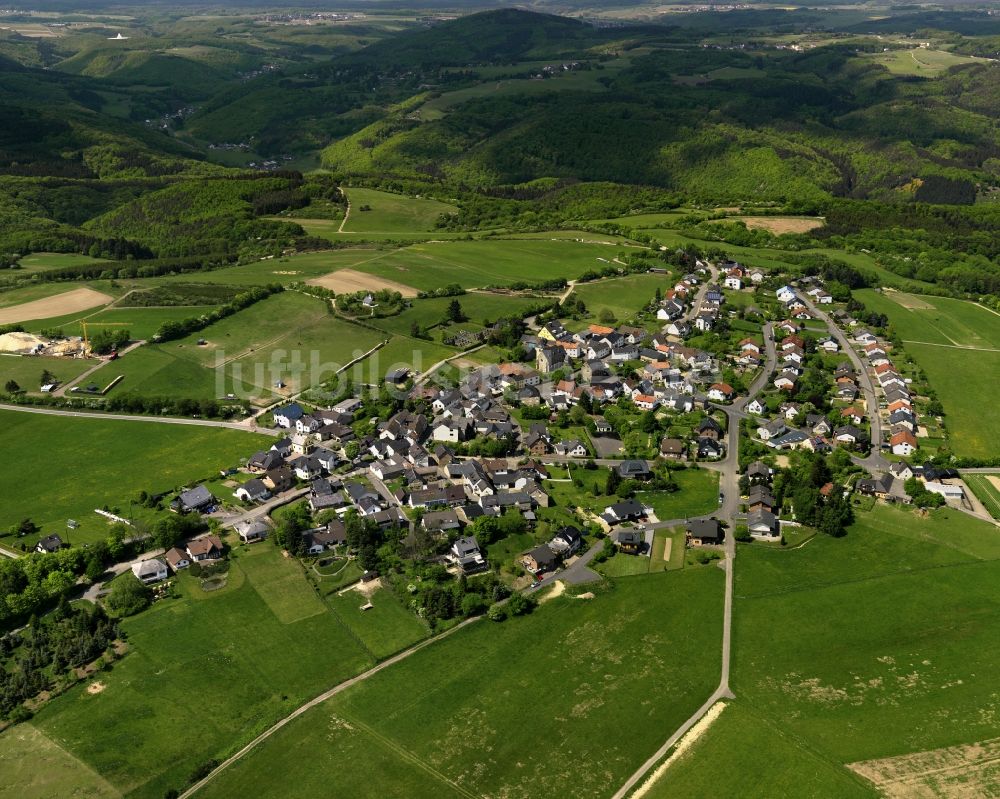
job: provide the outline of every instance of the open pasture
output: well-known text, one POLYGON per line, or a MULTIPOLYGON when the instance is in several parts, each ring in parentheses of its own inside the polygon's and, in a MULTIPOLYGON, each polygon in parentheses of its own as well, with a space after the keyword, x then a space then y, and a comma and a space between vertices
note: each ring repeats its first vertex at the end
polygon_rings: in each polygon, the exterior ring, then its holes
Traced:
POLYGON ((398 315, 372 320, 372 324, 388 332, 409 335, 414 323, 423 329, 439 324, 445 318, 448 307, 453 300, 458 301, 468 321, 451 324, 454 329, 478 327, 488 320, 492 322, 503 316, 520 316, 526 309, 545 300, 521 296, 478 292, 471 292, 461 296, 441 298, 415 299, 411 306, 398 315))
POLYGON ((462 796, 607 797, 713 689, 717 682, 723 574, 717 568, 622 579, 609 590, 598 590, 595 599, 553 598, 531 615, 496 625, 481 621, 389 668, 302 715, 216 778, 200 795, 207 797, 233 796, 250 790, 257 796, 308 797, 326 795, 373 796, 372 787, 358 781, 360 775, 379 774, 379 795, 418 797, 462 796), (682 605, 701 609, 697 625, 676 609, 682 605), (281 784, 270 777, 281 763, 281 784), (352 768, 344 768, 344 752, 350 753, 352 768), (309 759, 291 756, 307 750, 309 759))
POLYGON ((76 313, 109 303, 114 298, 90 288, 78 288, 51 296, 0 309, 0 324, 20 323, 36 319, 42 319, 76 313))
POLYGON ((325 301, 295 292, 285 292, 266 299, 182 339, 141 347, 95 373, 91 381, 101 387, 120 374, 126 377, 112 391, 218 399, 229 393, 261 399, 270 397, 279 379, 291 390, 310 386, 332 377, 333 373, 355 357, 368 351, 384 338, 379 333, 332 316, 325 301))
POLYGON ((508 285, 521 281, 536 282, 560 278, 572 279, 587 271, 604 266, 615 254, 614 249, 605 245, 563 240, 516 240, 492 239, 484 241, 427 242, 392 251, 386 251, 351 265, 354 269, 377 275, 429 291, 451 283, 456 283, 466 288, 482 287, 488 285, 508 285))
POLYGON ((0 736, 0 771, 4 776, 0 789, 1 799, 41 799, 51 797, 78 797, 82 799, 118 799, 122 794, 87 766, 61 747, 31 723, 22 723, 0 736))
POLYGON ((763 717, 826 758, 842 764, 989 740, 1000 736, 1000 704, 991 675, 1000 651, 1000 617, 996 612, 995 584, 1000 574, 1000 530, 955 511, 936 511, 925 517, 913 510, 879 506, 862 514, 843 540, 817 536, 801 549, 744 547, 740 549, 734 620, 734 691, 763 717))
POLYGON ((932 78, 937 76, 954 66, 984 61, 976 57, 959 55, 948 51, 925 48, 920 47, 909 50, 895 50, 875 55, 872 59, 885 66, 892 73, 898 75, 908 75, 932 78))
POLYGON ((879 796, 873 788, 843 767, 822 756, 779 724, 758 715, 747 705, 738 701, 728 703, 722 712, 700 736, 694 737, 666 770, 641 793, 642 799, 698 799, 705 796, 738 796, 742 799, 769 799, 794 796, 798 799, 828 799, 833 796, 848 799, 879 796), (719 769, 718 764, 724 761, 730 765, 719 769))
POLYGON ((344 232, 389 234, 393 233, 432 232, 439 216, 457 211, 455 206, 429 198, 411 197, 365 188, 345 188, 350 204, 350 212, 344 227, 344 232))
POLYGON ((14 274, 21 275, 28 273, 45 271, 50 269, 104 263, 104 259, 96 258, 79 254, 38 252, 23 256, 18 262, 19 268, 14 274))
POLYGON ((611 311, 617 321, 624 321, 631 318, 639 311, 654 302, 655 292, 658 287, 663 293, 674 285, 668 274, 634 274, 622 277, 581 284, 574 287, 572 297, 582 300, 586 305, 588 314, 596 318, 605 310, 611 311))
POLYGON ((328 604, 333 613, 347 629, 363 643, 366 649, 379 659, 386 658, 428 636, 429 630, 427 624, 402 605, 389 589, 380 588, 370 592, 364 592, 351 588, 327 596, 328 604))
POLYGON ((893 291, 881 293, 868 289, 856 291, 857 297, 868 307, 889 317, 891 323, 905 343, 912 342, 934 344, 973 349, 1000 349, 1000 315, 972 302, 962 300, 925 295, 915 295, 893 291))
POLYGON ((82 336, 81 320, 95 325, 89 331, 91 336, 102 329, 98 323, 112 323, 120 328, 128 331, 133 340, 147 340, 153 337, 162 324, 169 321, 178 321, 208 313, 214 306, 194 306, 148 307, 112 307, 32 321, 23 324, 26 329, 33 332, 45 330, 62 330, 66 336, 82 336))
MULTIPOLYGON (((211 758, 221 759, 304 701, 371 665, 371 659, 337 619, 318 602, 319 613, 285 623, 272 612, 274 598, 264 599, 254 584, 254 574, 272 570, 263 561, 281 559, 280 553, 271 543, 262 543, 259 551, 238 557, 230 565, 232 588, 205 594, 194 581, 182 581, 181 598, 168 599, 122 624, 130 642, 130 653, 101 679, 107 686, 100 694, 90 695, 80 686, 44 708, 34 722, 47 736, 126 795, 160 799, 167 790, 183 788, 191 771, 211 758), (242 574, 244 562, 253 562, 246 580, 242 574)), ((279 579, 286 588, 294 588, 295 582, 286 574, 279 579)))
MULTIPOLYGON (((265 441, 265 437, 228 429, 162 424, 153 422, 61 417, 15 411, 0 411, 0 451, 22 454, 0 461, 0 483, 8 487, 0 504, 0 529, 5 529, 29 516, 46 532, 66 533, 66 519, 99 520, 93 509, 118 506, 127 517, 130 502, 142 489, 152 493, 163 492, 214 474, 246 458, 265 441)), ((77 530, 67 536, 72 543, 80 543, 85 531, 77 530)), ((107 525, 101 520, 94 525, 96 539, 107 525)))

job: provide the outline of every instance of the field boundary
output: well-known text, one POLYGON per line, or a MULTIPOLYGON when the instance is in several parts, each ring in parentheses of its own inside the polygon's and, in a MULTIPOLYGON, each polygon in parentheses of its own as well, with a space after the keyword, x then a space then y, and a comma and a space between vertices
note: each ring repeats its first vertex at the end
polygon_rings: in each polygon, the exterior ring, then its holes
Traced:
POLYGON ((311 709, 351 687, 372 677, 390 666, 402 661, 426 647, 448 637, 482 618, 482 616, 476 616, 468 619, 441 634, 424 640, 359 674, 340 683, 305 703, 277 722, 221 763, 207 775, 181 793, 177 799, 189 799, 227 768, 242 758, 282 728, 311 709))

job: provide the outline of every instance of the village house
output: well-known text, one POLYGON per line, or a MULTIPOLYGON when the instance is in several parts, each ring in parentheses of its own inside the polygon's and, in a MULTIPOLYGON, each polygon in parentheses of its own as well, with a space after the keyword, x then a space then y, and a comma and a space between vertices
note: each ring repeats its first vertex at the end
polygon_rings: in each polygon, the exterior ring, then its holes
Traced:
POLYGON ((691 520, 686 527, 686 539, 688 544, 692 546, 710 546, 719 545, 724 542, 724 534, 719 522, 714 519, 706 519, 702 520, 691 520))
POLYGON ((223 557, 223 546, 219 537, 213 534, 209 534, 192 540, 186 545, 186 552, 192 562, 201 562, 209 560, 217 560, 223 557))
POLYGON ((150 584, 164 580, 168 577, 168 571, 166 563, 159 559, 155 559, 144 560, 131 565, 131 570, 134 576, 141 582, 145 584, 150 584))

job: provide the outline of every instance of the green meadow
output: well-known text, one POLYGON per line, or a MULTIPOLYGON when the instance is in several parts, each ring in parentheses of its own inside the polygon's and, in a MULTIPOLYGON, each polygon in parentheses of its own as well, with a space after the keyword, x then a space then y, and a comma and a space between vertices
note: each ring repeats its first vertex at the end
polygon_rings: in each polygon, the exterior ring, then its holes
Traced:
POLYGON ((636 274, 592 283, 584 283, 574 287, 572 297, 583 300, 590 315, 597 319, 604 310, 610 311, 618 321, 625 321, 653 302, 657 287, 664 293, 673 285, 670 275, 656 274, 636 274))
POLYGON ((97 371, 90 381, 99 386, 107 385, 117 374, 125 377, 112 391, 118 393, 137 391, 143 394, 200 398, 220 398, 231 391, 241 397, 245 391, 258 398, 269 399, 279 379, 295 391, 333 377, 334 372, 358 355, 366 353, 385 338, 379 332, 333 317, 324 301, 290 290, 268 298, 184 338, 159 344, 148 344, 97 371))
POLYGON ((44 708, 32 723, 51 740, 101 776, 121 794, 158 799, 169 789, 183 789, 192 770, 210 759, 220 759, 308 699, 373 664, 372 658, 330 610, 312 593, 297 562, 283 558, 271 543, 263 543, 233 559, 226 588, 206 594, 187 573, 180 582, 180 597, 163 600, 147 612, 123 622, 131 652, 100 679, 106 689, 91 696, 81 685, 44 708))
POLYGON ((303 714, 209 784, 199 795, 216 798, 250 792, 257 796, 312 797, 323 795, 432 797, 498 795, 603 797, 612 792, 717 685, 723 573, 714 568, 622 579, 589 600, 563 596, 545 603, 533 614, 497 625, 482 620, 303 714), (679 610, 680 606, 700 608, 698 622, 679 610), (308 759, 292 755, 309 751, 308 759))
POLYGON ((751 707, 737 700, 729 703, 704 734, 661 775, 644 795, 648 799, 696 799, 706 796, 738 796, 742 799, 773 799, 777 797, 795 797, 799 799, 849 799, 879 796, 876 790, 845 768, 818 753, 807 743, 788 731, 782 724, 755 714, 751 707), (724 761, 727 768, 718 768, 724 761))
POLYGON ((441 215, 456 212, 455 206, 432 199, 411 197, 358 187, 345 189, 350 205, 350 213, 344 228, 344 232, 384 234, 433 231, 436 221, 441 215))
POLYGON ((0 464, 0 483, 8 487, 0 504, 0 529, 5 529, 29 516, 46 532, 65 534, 66 519, 73 518, 85 523, 85 527, 69 535, 75 543, 89 535, 100 537, 107 526, 93 511, 98 508, 119 506, 127 516, 130 500, 142 490, 157 494, 210 476, 247 458, 266 438, 234 430, 148 422, 60 417, 14 411, 0 411, 0 450, 11 454, 29 448, 45 457, 5 458, 0 464))
POLYGON ((991 675, 1000 651, 1000 621, 995 608, 995 584, 1000 575, 1000 530, 957 511, 937 510, 925 518, 913 510, 879 506, 862 514, 843 540, 817 536, 799 549, 740 547, 738 559, 733 638, 735 694, 755 713, 824 758, 842 764, 1000 737, 1000 704, 991 675))

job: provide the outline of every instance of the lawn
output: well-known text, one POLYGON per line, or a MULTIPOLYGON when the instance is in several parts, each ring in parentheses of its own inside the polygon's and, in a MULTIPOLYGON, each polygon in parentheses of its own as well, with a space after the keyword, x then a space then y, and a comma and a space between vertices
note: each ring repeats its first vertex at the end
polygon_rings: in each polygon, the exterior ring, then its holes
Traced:
POLYGON ((118 506, 127 516, 130 502, 140 491, 163 492, 212 475, 246 458, 267 439, 262 436, 225 429, 131 421, 60 417, 13 411, 0 411, 0 451, 19 454, 0 461, 0 483, 7 487, 0 507, 0 528, 4 529, 28 516, 48 532, 64 533, 67 518, 79 519, 84 526, 67 537, 74 543, 106 536, 106 525, 93 511, 97 508, 118 506))
MULTIPOLYGON (((192 769, 211 758, 222 758, 307 699, 370 665, 371 659, 332 613, 325 612, 285 624, 270 610, 272 601, 263 599, 250 578, 231 590, 206 594, 186 581, 184 591, 201 592, 197 600, 185 598, 163 600, 148 611, 123 623, 132 651, 101 679, 107 687, 100 694, 90 695, 80 686, 45 707, 33 722, 49 737, 125 794, 160 799, 168 788, 182 788, 192 769)), ((241 572, 245 563, 282 557, 275 547, 263 543, 261 552, 234 560, 230 570, 241 572)))
POLYGON ((879 506, 859 518, 842 540, 819 535, 799 550, 741 548, 738 561, 734 618, 734 692, 758 714, 825 758, 843 764, 1000 737, 1000 703, 991 674, 1000 655, 1000 616, 997 612, 995 585, 1000 576, 1000 530, 955 511, 937 511, 924 518, 913 510, 879 506))
POLYGON ((382 234, 391 233, 432 232, 439 216, 457 211, 455 206, 427 198, 417 198, 365 188, 347 188, 346 193, 350 202, 350 214, 343 229, 348 232, 375 233, 382 234))
POLYGON ((778 723, 755 714, 751 706, 731 701, 704 734, 656 780, 644 795, 645 799, 699 799, 706 796, 738 796, 742 799, 772 799, 776 797, 795 797, 799 799, 846 799, 878 796, 877 791, 845 768, 824 757, 778 723), (727 768, 718 768, 721 762, 727 763, 727 768))
POLYGON ((906 351, 923 370, 946 410, 945 420, 951 434, 950 444, 958 456, 988 457, 996 453, 995 443, 1000 437, 1000 421, 995 414, 983 414, 982 409, 992 403, 995 377, 1000 371, 1000 338, 1000 316, 974 303, 954 299, 911 295, 895 292, 880 294, 870 290, 860 290, 857 295, 870 309, 886 314, 903 341, 906 351))
POLYGON ((53 374, 60 383, 66 383, 97 364, 97 360, 54 357, 31 357, 7 355, 0 355, 0 385, 4 385, 10 380, 14 380, 23 390, 38 394, 42 371, 46 370, 53 374))
POLYGON ((708 469, 687 469, 674 471, 670 474, 679 487, 677 492, 652 491, 637 492, 636 499, 653 508, 659 520, 681 519, 708 514, 718 510, 719 473, 708 469))
POLYGON ((620 577, 676 570, 684 568, 686 537, 683 528, 655 530, 651 555, 631 555, 618 552, 607 561, 597 567, 600 572, 609 577, 620 577), (664 558, 665 548, 670 545, 669 557, 664 558))
POLYGON ((1000 519, 1000 489, 989 477, 1000 478, 1000 471, 996 474, 992 475, 973 473, 963 473, 962 478, 994 519, 1000 519))
POLYGON ((216 779, 202 794, 205 798, 238 795, 301 797, 322 795, 435 797, 453 795, 604 797, 610 794, 714 688, 717 683, 723 573, 707 569, 624 580, 587 601, 560 596, 530 615, 497 625, 482 621, 464 629, 302 715, 216 779), (676 609, 682 605, 701 608, 697 625, 676 609))

